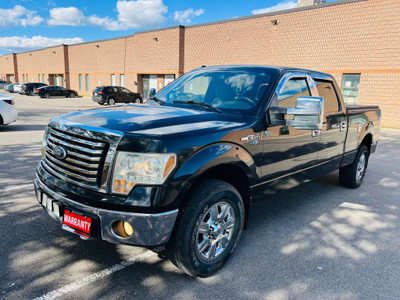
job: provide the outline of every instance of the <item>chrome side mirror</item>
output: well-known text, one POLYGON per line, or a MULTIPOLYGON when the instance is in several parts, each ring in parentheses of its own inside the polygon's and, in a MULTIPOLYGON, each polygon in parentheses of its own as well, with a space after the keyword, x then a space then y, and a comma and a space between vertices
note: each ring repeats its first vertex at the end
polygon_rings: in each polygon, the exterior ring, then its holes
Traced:
POLYGON ((307 130, 322 130, 323 110, 323 98, 319 97, 299 96, 296 102, 296 106, 292 108, 275 107, 271 107, 268 112, 269 122, 272 125, 282 125, 292 127, 296 129, 307 130), (293 119, 289 119, 284 116, 287 115, 294 115, 293 119))

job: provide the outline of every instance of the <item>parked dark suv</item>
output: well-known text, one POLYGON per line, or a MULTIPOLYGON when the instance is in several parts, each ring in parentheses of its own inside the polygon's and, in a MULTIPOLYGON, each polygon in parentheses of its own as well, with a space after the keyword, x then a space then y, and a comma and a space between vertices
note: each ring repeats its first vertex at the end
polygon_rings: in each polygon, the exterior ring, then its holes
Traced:
POLYGON ((30 95, 34 95, 34 90, 40 87, 47 86, 47 84, 43 83, 25 83, 22 87, 20 93, 21 94, 30 95))
POLYGON ((75 90, 65 89, 64 87, 56 86, 46 86, 36 89, 35 92, 42 98, 49 98, 52 96, 63 96, 72 98, 77 96, 77 92, 75 90))
POLYGON ((92 100, 102 105, 106 103, 112 105, 118 102, 127 102, 142 103, 143 101, 139 93, 135 93, 123 87, 115 86, 103 86, 101 87, 97 87, 93 92, 92 96, 92 100))

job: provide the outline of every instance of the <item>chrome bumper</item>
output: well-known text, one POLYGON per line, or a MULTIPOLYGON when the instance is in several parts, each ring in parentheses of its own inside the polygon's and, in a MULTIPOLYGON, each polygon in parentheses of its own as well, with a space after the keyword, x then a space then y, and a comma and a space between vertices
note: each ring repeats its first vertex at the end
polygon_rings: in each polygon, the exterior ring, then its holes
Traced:
POLYGON ((161 245, 168 242, 172 232, 178 213, 178 209, 162 213, 152 214, 139 213, 116 211, 92 207, 77 202, 60 195, 43 184, 37 177, 34 182, 36 197, 40 205, 45 208, 49 215, 60 222, 62 222, 63 208, 67 207, 71 209, 76 209, 89 215, 96 215, 100 221, 100 229, 101 239, 112 243, 125 244, 139 246, 149 247, 161 245), (133 228, 133 234, 127 238, 121 237, 114 233, 112 224, 117 221, 125 221, 130 223, 133 228))

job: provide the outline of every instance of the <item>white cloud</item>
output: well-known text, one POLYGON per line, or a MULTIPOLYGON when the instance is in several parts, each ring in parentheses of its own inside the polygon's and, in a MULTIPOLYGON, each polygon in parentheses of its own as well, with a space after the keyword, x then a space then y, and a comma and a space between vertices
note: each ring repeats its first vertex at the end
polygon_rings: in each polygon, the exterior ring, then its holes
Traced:
POLYGON ((201 15, 204 14, 204 9, 193 10, 193 8, 190 8, 184 11, 175 11, 174 14, 173 20, 177 21, 180 23, 191 23, 191 18, 193 18, 201 15))
POLYGON ((72 38, 53 38, 45 37, 38 35, 40 36, 34 36, 30 38, 25 36, 0 37, 0 51, 15 52, 30 50, 38 49, 47 47, 52 46, 64 44, 74 44, 83 42, 83 39, 78 37, 72 38))
POLYGON ((161 25, 167 21, 165 15, 169 8, 163 4, 162 0, 137 0, 135 1, 118 1, 116 7, 118 14, 118 20, 108 17, 102 17, 95 15, 85 16, 82 11, 75 7, 55 8, 50 10, 50 19, 46 20, 49 25, 58 26, 83 26, 85 25, 98 26, 106 30, 126 30, 130 29, 151 27, 161 25))
POLYGON ((11 25, 22 26, 24 27, 29 26, 37 26, 45 20, 38 15, 36 11, 29 10, 24 7, 16 4, 13 8, 9 9, 0 9, 0 28, 6 28, 11 25))
POLYGON ((104 18, 93 15, 88 17, 87 18, 87 24, 95 26, 99 26, 106 30, 116 31, 117 30, 125 30, 127 29, 126 25, 123 24, 113 19, 108 17, 104 17, 104 18))
POLYGON ((46 20, 49 25, 58 26, 83 26, 85 23, 85 17, 84 15, 78 8, 74 7, 61 7, 57 8, 54 8, 50 10, 50 19, 46 20))
POLYGON ((168 7, 164 5, 162 0, 138 0, 136 1, 118 1, 117 4, 118 17, 118 21, 123 24, 128 28, 144 28, 148 27, 157 26, 167 22, 167 19, 164 15, 168 12, 168 7))
POLYGON ((266 8, 258 9, 253 10, 252 13, 253 15, 258 14, 267 13, 271 12, 284 10, 296 8, 298 7, 297 1, 293 0, 288 0, 290 1, 284 1, 277 4, 277 5, 266 8))

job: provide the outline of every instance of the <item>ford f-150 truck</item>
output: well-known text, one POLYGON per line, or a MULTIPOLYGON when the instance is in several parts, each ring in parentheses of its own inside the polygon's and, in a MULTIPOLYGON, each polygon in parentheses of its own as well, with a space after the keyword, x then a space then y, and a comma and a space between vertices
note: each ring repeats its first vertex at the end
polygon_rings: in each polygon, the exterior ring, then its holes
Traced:
POLYGON ((84 239, 95 237, 110 242, 153 248, 165 247, 166 254, 176 266, 192 276, 208 276, 221 267, 232 253, 247 221, 252 200, 258 198, 265 199, 275 193, 339 169, 340 182, 346 187, 358 188, 364 180, 370 155, 376 149, 380 132, 380 109, 375 106, 345 106, 335 79, 329 74, 295 68, 245 65, 203 67, 185 74, 151 97, 146 104, 123 105, 73 112, 51 119, 44 135, 42 154, 34 183, 37 199, 51 217, 59 221, 64 229, 79 235, 84 239))

